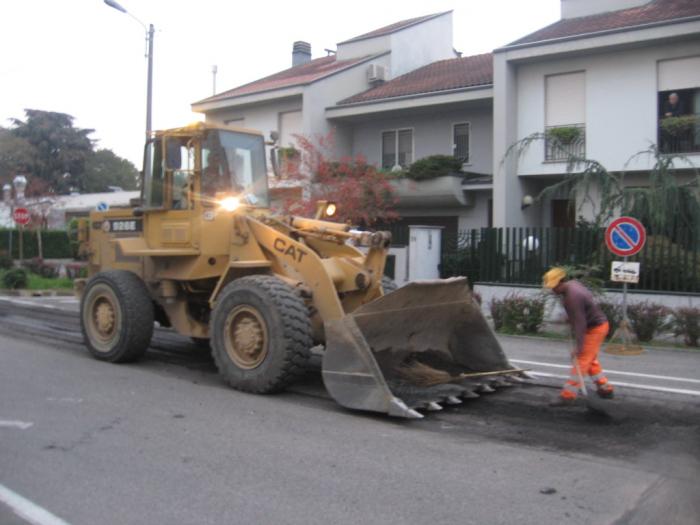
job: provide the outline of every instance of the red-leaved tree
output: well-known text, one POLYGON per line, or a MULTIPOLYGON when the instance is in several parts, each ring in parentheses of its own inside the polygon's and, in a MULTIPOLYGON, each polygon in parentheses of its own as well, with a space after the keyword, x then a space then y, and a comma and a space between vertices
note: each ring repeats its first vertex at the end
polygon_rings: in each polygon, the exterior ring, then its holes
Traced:
POLYGON ((332 152, 335 144, 333 132, 312 140, 299 134, 295 136, 300 155, 290 155, 288 161, 282 163, 281 170, 284 180, 295 181, 304 188, 301 199, 286 199, 282 206, 284 213, 310 217, 315 215, 318 201, 322 200, 335 202, 338 207, 337 215, 333 219, 361 226, 369 227, 378 221, 389 221, 398 219, 399 215, 394 209, 398 200, 394 191, 386 175, 370 164, 362 156, 344 157, 332 161, 332 152))

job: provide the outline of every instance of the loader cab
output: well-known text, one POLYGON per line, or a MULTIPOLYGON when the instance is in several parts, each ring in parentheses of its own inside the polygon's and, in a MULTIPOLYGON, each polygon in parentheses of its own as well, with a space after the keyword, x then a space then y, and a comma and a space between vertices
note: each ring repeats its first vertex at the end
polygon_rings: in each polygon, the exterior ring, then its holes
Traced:
POLYGON ((219 200, 225 196, 235 196, 250 205, 265 207, 268 203, 267 173, 265 163, 265 147, 262 135, 231 130, 196 127, 190 131, 186 128, 158 133, 146 146, 146 161, 151 163, 151 170, 146 170, 142 188, 143 210, 190 210, 201 207, 208 208, 217 206, 219 200))

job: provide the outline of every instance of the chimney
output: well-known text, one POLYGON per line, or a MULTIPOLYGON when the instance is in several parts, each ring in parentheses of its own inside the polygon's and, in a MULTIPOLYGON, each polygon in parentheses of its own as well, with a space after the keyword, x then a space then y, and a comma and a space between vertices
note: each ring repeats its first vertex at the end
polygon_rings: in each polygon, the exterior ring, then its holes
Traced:
POLYGON ((292 67, 298 66, 306 63, 311 60, 311 45, 307 42, 301 41, 297 41, 293 43, 292 62, 292 67))

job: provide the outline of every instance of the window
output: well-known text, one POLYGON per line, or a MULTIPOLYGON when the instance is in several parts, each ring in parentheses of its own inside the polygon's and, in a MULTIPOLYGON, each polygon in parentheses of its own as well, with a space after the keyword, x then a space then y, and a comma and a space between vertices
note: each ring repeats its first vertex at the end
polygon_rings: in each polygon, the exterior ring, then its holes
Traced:
POLYGON ((382 169, 391 169, 396 166, 407 167, 413 162, 413 129, 400 129, 382 132, 382 138, 381 142, 382 150, 381 154, 382 160, 382 169))
POLYGON ((201 193, 206 197, 214 198, 217 193, 230 193, 241 194, 246 197, 251 204, 259 204, 263 206, 267 204, 267 177, 265 169, 264 142, 261 136, 221 130, 210 130, 206 134, 202 147, 202 162, 201 193))
POLYGON ((585 72, 575 72, 577 73, 558 74, 545 77, 545 161, 566 161, 572 156, 585 157, 585 72))
POLYGON ((302 115, 302 111, 295 111, 291 112, 284 112, 279 114, 279 145, 282 147, 293 147, 296 143, 294 135, 302 134, 303 130, 302 115))
POLYGON ((463 163, 469 163, 470 147, 470 123, 459 123, 453 125, 453 156, 463 163))
POLYGON ((700 152, 700 56, 669 60, 663 60, 658 63, 658 113, 659 117, 658 136, 659 149, 664 153, 689 153, 700 152))
POLYGON ((146 173, 146 178, 144 182, 144 199, 147 207, 152 208, 159 208, 163 206, 164 200, 164 182, 163 159, 163 141, 159 139, 154 141, 149 142, 147 146, 148 150, 146 160, 150 159, 152 168, 151 173, 146 173))

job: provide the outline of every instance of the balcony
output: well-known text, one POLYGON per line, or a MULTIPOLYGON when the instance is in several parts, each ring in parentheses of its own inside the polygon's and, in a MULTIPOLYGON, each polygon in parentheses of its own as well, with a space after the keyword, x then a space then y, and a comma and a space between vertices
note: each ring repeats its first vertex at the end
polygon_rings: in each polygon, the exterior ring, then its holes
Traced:
POLYGON ((666 117, 659 120, 658 131, 658 141, 660 153, 673 154, 700 153, 700 114, 691 114, 672 117, 666 117))
POLYGON ((573 157, 580 158, 585 157, 585 124, 580 123, 571 125, 549 126, 545 128, 545 161, 552 162, 565 162, 573 157))

